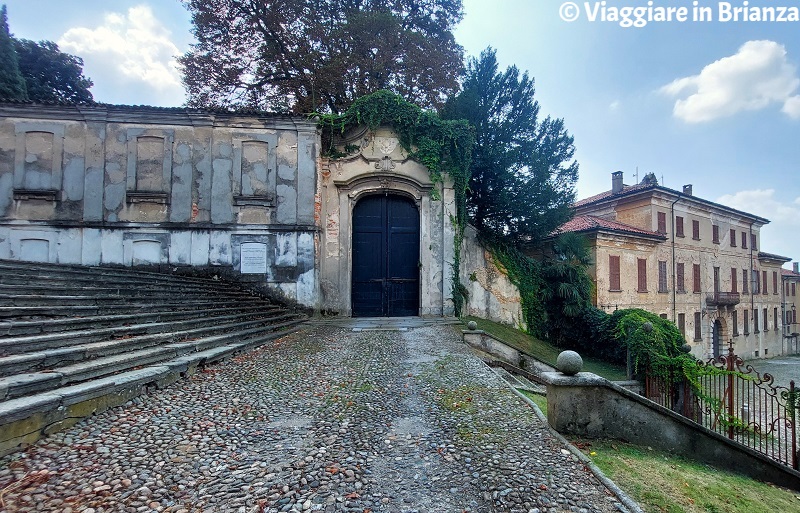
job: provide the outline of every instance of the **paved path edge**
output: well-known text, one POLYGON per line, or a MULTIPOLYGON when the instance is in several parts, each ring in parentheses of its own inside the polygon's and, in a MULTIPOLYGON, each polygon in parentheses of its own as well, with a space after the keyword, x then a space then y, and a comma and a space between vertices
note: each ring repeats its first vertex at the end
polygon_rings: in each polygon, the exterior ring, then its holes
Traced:
POLYGON ((565 445, 567 449, 586 465, 592 472, 619 500, 626 509, 623 513, 645 513, 638 504, 637 502, 632 499, 610 479, 585 455, 562 435, 551 427, 546 417, 537 405, 530 399, 504 380, 501 380, 507 385, 509 389, 531 407, 537 417, 541 420, 552 435, 565 445))

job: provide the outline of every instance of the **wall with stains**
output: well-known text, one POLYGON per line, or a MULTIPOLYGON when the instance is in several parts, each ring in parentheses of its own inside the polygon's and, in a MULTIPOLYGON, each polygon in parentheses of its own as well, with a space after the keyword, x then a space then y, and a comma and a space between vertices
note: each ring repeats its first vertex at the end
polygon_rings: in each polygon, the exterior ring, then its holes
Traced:
POLYGON ((427 168, 411 159, 394 132, 388 126, 371 130, 361 127, 333 142, 342 156, 335 159, 321 159, 315 212, 322 228, 320 248, 320 309, 325 313, 351 316, 352 274, 352 212, 359 200, 372 195, 397 195, 411 200, 418 210, 420 218, 419 249, 419 316, 453 316, 452 287, 452 275, 454 230, 451 220, 455 215, 455 197, 451 178, 445 176, 442 183, 433 184, 427 168))
POLYGON ((290 301, 312 308, 318 307, 317 262, 318 227, 314 219, 319 141, 315 123, 303 118, 273 115, 240 115, 231 113, 127 106, 56 106, 0 104, 0 258, 91 265, 156 265, 208 267, 260 285, 290 301))
POLYGON ((462 250, 461 282, 467 288, 468 296, 465 306, 465 314, 510 325, 520 329, 527 329, 522 309, 521 300, 518 288, 512 283, 503 267, 495 260, 490 251, 479 242, 476 230, 469 225, 466 230, 462 250))

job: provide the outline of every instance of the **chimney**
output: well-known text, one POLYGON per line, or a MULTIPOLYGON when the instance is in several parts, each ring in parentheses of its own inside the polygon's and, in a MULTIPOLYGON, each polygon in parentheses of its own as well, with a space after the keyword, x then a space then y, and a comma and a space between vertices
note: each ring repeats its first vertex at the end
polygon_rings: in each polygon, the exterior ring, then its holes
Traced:
POLYGON ((793 262, 793 269, 794 273, 800 273, 800 263, 796 262, 793 262))
POLYGON ((616 194, 622 192, 623 188, 623 171, 617 171, 612 173, 612 191, 611 189, 612 194, 616 194))
POLYGON ((692 196, 692 184, 688 184, 683 186, 683 194, 687 196, 692 196))

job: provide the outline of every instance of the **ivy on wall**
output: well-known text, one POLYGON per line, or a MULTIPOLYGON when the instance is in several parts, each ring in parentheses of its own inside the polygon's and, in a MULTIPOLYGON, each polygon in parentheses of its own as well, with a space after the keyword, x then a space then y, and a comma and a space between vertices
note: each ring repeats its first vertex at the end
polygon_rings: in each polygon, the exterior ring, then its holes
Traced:
MULTIPOLYGON (((434 112, 424 110, 386 89, 358 98, 343 114, 314 114, 322 129, 323 153, 332 158, 340 158, 347 155, 337 151, 334 145, 335 139, 354 127, 365 126, 372 130, 385 126, 391 127, 398 136, 402 147, 408 152, 410 157, 425 166, 428 170, 434 185, 442 184, 445 173, 453 180, 455 196, 456 214, 451 220, 454 226, 454 261, 451 269, 453 282, 452 294, 456 316, 461 316, 467 290, 460 281, 460 251, 467 221, 466 206, 466 191, 469 180, 471 155, 475 140, 474 129, 464 120, 443 120, 434 112)), ((438 188, 434 187, 431 194, 434 199, 441 199, 438 188)))
POLYGON ((542 299, 542 292, 545 285, 543 281, 540 262, 522 253, 513 243, 481 234, 481 241, 490 251, 497 264, 501 265, 512 284, 516 286, 520 294, 522 314, 527 328, 527 332, 538 338, 545 338, 547 315, 542 299))

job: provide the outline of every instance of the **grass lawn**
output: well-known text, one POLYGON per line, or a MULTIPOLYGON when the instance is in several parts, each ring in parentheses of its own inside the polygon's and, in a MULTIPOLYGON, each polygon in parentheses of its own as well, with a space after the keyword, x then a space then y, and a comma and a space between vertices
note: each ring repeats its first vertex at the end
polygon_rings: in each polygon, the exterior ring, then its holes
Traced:
MULTIPOLYGON (((510 326, 474 317, 467 317, 466 321, 473 320, 478 324, 478 328, 490 334, 509 345, 530 355, 551 366, 555 366, 556 358, 562 350, 510 326)), ((584 370, 614 381, 626 379, 626 370, 624 366, 617 365, 591 358, 583 357, 584 365, 584 370)))
POLYGON ((531 392, 527 390, 518 390, 522 394, 533 401, 540 409, 545 416, 547 415, 547 401, 546 396, 531 392))
POLYGON ((720 513, 767 513, 800 511, 800 493, 780 488, 673 455, 621 442, 602 440, 576 440, 571 441, 588 455, 599 468, 648 512, 661 513, 697 512, 720 513))

